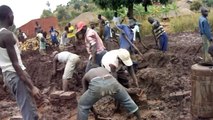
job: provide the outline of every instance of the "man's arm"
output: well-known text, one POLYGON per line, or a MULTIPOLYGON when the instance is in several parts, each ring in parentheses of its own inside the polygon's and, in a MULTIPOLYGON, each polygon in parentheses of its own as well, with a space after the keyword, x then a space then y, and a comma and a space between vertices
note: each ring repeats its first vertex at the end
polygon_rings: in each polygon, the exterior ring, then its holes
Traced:
POLYGON ((27 73, 26 71, 22 70, 22 69, 19 64, 16 52, 14 46, 16 44, 16 40, 14 38, 12 33, 7 33, 7 35, 4 35, 7 37, 3 38, 3 41, 7 51, 9 57, 15 70, 17 74, 20 78, 20 80, 21 80, 29 87, 33 94, 34 95, 38 98, 40 98, 41 97, 39 89, 36 87, 34 85, 30 77, 27 73))
POLYGON ((96 57, 97 47, 96 42, 93 46, 92 44, 90 48, 92 57, 92 63, 96 63, 95 59, 96 61, 96 57))
POLYGON ((86 73, 82 79, 82 84, 83 90, 82 91, 83 93, 86 92, 87 88, 88 90, 88 87, 87 75, 86 73))
POLYGON ((116 65, 115 67, 113 64, 109 64, 109 65, 111 72, 112 76, 116 78, 117 79, 116 65))
POLYGON ((158 41, 154 32, 154 27, 152 30, 152 33, 154 37, 157 48, 158 46, 158 41))
POLYGON ((55 31, 57 34, 58 37, 59 33, 56 29, 55 31))
POLYGON ((53 59, 53 75, 56 75, 57 70, 57 66, 58 60, 57 59, 58 55, 55 55, 53 59))
POLYGON ((126 67, 129 69, 127 69, 132 78, 134 83, 135 83, 136 87, 139 87, 138 80, 134 71, 133 66, 126 67))
POLYGON ((212 41, 212 37, 209 24, 208 23, 206 19, 204 22, 203 20, 203 27, 204 33, 208 39, 208 40, 212 41))

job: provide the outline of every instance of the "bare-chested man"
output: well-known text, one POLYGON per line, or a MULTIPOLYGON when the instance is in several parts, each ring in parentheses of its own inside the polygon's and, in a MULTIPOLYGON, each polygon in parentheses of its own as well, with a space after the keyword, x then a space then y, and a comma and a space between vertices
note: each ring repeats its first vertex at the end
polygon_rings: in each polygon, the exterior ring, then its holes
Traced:
POLYGON ((34 104, 33 103, 30 93, 30 91, 34 97, 40 98, 41 94, 40 95, 40 90, 36 87, 34 85, 30 77, 26 71, 24 70, 26 69, 22 62, 19 49, 17 43, 18 45, 17 39, 14 34, 10 31, 8 30, 9 26, 12 26, 14 17, 11 8, 5 5, 1 5, 3 6, 0 6, 0 67, 2 70, 3 75, 4 79, 4 82, 14 96, 21 111, 24 120, 38 120, 38 116, 36 108, 34 104))
POLYGON ((94 68, 91 68, 84 76, 82 80, 83 90, 84 93, 80 98, 78 105, 78 113, 77 120, 88 120, 88 116, 90 108, 93 112, 94 110, 92 106, 100 99, 105 96, 109 95, 113 97, 119 102, 128 110, 130 114, 134 114, 137 118, 137 120, 139 120, 141 119, 140 114, 138 107, 135 103, 131 98, 123 86, 110 74, 108 70, 102 67, 98 67, 94 68))

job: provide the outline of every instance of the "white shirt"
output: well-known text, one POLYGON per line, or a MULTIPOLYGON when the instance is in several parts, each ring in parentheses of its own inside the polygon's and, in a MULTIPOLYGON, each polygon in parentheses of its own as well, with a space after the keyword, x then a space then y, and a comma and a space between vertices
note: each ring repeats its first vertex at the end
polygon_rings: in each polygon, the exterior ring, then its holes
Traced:
POLYGON ((67 51, 64 51, 59 53, 58 52, 57 57, 58 61, 64 63, 68 61, 69 57, 73 58, 80 57, 77 55, 67 51))
POLYGON ((110 73, 111 71, 111 69, 109 65, 111 64, 115 66, 117 69, 121 67, 119 67, 118 54, 118 50, 112 50, 108 52, 102 57, 101 65, 102 63, 102 67, 106 68, 110 73))
POLYGON ((137 26, 136 24, 132 30, 134 35, 133 37, 133 41, 136 41, 136 32, 140 32, 138 24, 137 26))
MULTIPOLYGON (((8 53, 6 48, 4 48, 0 47, 0 67, 2 70, 2 72, 9 71, 16 72, 9 57, 8 53)), ((25 70, 26 69, 22 62, 20 54, 20 51, 18 47, 18 42, 16 42, 16 44, 14 46, 15 50, 18 60, 18 62, 22 70, 25 70)), ((5 29, 5 30, 7 29, 4 28, 0 29, 0 32, 5 29)))
POLYGON ((112 20, 113 21, 115 25, 120 24, 121 20, 120 17, 116 17, 114 16, 112 20))

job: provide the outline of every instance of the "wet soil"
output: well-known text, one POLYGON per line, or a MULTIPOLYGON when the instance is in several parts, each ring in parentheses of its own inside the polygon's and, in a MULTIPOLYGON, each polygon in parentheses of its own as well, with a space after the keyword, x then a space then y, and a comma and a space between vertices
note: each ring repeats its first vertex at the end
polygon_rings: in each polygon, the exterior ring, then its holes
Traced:
MULTIPOLYGON (((148 46, 149 50, 145 50, 139 43, 137 45, 143 54, 143 61, 138 55, 133 58, 138 61, 138 69, 136 73, 140 83, 140 87, 145 90, 144 94, 146 94, 146 99, 142 99, 145 95, 138 97, 132 96, 132 97, 138 105, 141 111, 142 118, 149 120, 190 120, 191 118, 190 108, 191 102, 191 98, 190 94, 175 96, 170 95, 179 92, 191 91, 190 70, 192 65, 199 61, 198 56, 200 56, 201 50, 196 54, 195 54, 201 43, 201 39, 198 33, 182 33, 178 34, 169 34, 169 50, 164 54, 155 49, 155 45, 154 40, 151 36, 143 38, 144 43, 148 46)), ((39 55, 38 51, 27 51, 22 54, 23 61, 27 69, 27 70, 35 84, 39 88, 43 91, 54 84, 56 90, 61 90, 61 84, 62 72, 58 73, 56 77, 51 77, 52 69, 52 59, 48 56, 43 57, 39 55)), ((43 117, 40 119, 49 120, 76 120, 76 103, 70 101, 70 103, 61 103, 65 105, 57 106, 49 104, 40 105, 38 109, 43 117), (73 107, 66 107, 67 104, 73 104, 73 107)), ((122 107, 116 113, 112 112, 115 110, 114 101, 111 97, 106 97, 95 104, 95 107, 102 117, 114 120, 137 120, 134 116, 128 114, 126 110, 122 107)), ((6 120, 12 116, 20 114, 14 100, 11 96, 8 91, 6 93, 0 86, 0 120, 6 120)), ((85 49, 85 46, 79 43, 77 49, 69 48, 69 51, 81 55, 82 62, 81 71, 78 75, 74 75, 74 81, 69 85, 69 90, 76 91, 78 100, 80 96, 82 87, 79 83, 84 73, 84 70, 88 56, 85 49)), ((46 52, 50 55, 57 48, 51 48, 46 52)), ((92 112, 89 116, 90 120, 95 120, 92 112)), ((2 78, 0 75, 0 84, 3 85, 2 78)))

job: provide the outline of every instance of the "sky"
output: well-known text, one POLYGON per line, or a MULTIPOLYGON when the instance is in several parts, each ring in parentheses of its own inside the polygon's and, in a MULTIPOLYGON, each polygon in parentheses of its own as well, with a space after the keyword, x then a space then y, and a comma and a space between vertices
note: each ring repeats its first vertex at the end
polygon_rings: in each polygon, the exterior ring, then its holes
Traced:
POLYGON ((0 0, 0 5, 8 5, 12 10, 14 14, 14 24, 17 26, 15 27, 19 27, 30 21, 30 20, 40 18, 41 15, 43 10, 45 9, 49 9, 47 5, 46 6, 47 1, 49 1, 50 5, 50 7, 52 11, 56 9, 56 6, 62 4, 62 5, 66 5, 68 1, 70 1, 71 0, 0 0))

